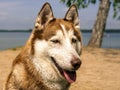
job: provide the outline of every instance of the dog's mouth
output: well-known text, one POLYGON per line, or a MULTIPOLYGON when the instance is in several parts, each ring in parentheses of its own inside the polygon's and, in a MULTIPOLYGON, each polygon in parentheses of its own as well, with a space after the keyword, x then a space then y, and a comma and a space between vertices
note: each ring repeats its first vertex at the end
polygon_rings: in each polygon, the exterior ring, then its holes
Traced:
POLYGON ((57 63, 53 57, 51 57, 52 60, 59 71, 62 76, 70 83, 72 83, 76 81, 76 72, 74 71, 70 71, 62 69, 57 63))

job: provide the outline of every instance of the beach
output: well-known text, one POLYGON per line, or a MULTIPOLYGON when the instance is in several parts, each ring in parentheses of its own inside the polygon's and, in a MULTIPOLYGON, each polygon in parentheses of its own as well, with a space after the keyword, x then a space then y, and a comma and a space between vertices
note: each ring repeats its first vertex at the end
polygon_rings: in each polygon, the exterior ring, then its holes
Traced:
MULTIPOLYGON (((71 85, 70 90, 120 90, 120 49, 110 49, 106 48, 106 49, 101 48, 97 48, 83 47, 83 50, 81 58, 82 62, 81 68, 77 71, 77 78, 76 82, 71 85)), ((11 69, 12 62, 17 55, 18 55, 21 50, 21 48, 16 48, 12 49, 4 50, 0 51, 0 90, 2 90, 4 83, 11 69)))

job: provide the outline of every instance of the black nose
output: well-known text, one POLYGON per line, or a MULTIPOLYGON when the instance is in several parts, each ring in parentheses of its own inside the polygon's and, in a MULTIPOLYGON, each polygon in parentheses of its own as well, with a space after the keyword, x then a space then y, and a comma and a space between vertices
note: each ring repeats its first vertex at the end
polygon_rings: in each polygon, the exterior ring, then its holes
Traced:
POLYGON ((71 60, 71 63, 75 70, 78 70, 76 69, 80 68, 81 64, 82 63, 80 59, 76 58, 78 59, 75 59, 71 60))

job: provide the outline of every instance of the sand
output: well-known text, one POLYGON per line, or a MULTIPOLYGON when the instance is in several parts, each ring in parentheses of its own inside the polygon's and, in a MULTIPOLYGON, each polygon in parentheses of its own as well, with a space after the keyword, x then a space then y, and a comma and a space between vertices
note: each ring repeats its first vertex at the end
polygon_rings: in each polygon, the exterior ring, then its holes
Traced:
MULTIPOLYGON (((84 47, 81 59, 82 59, 82 64, 81 68, 77 71, 77 78, 76 82, 71 85, 70 90, 120 90, 120 50, 114 49, 108 49, 92 48, 84 47)), ((4 83, 10 71, 13 59, 17 56, 21 49, 22 48, 17 48, 19 49, 12 49, 1 51, 0 52, 0 90, 2 90, 4 83)))

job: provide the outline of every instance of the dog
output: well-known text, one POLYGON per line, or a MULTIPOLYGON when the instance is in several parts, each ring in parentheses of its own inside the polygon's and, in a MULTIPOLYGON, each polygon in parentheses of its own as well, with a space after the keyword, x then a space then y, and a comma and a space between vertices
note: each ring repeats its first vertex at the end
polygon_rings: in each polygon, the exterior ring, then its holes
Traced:
POLYGON ((71 84, 71 83, 75 82, 76 78, 76 71, 81 65, 81 59, 80 57, 82 49, 82 37, 81 37, 79 21, 78 13, 77 9, 75 5, 72 5, 68 10, 64 18, 62 19, 58 19, 54 17, 51 6, 48 2, 46 2, 38 14, 35 23, 35 25, 29 38, 25 45, 20 52, 13 62, 11 71, 7 79, 5 86, 5 90, 68 90, 71 84))

